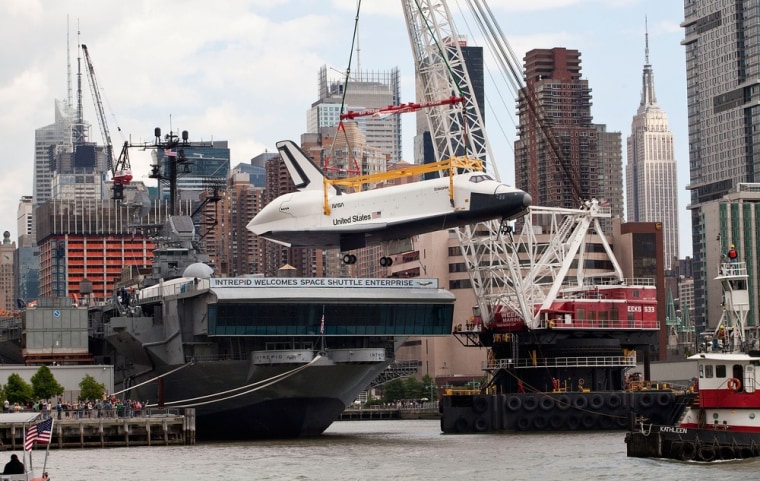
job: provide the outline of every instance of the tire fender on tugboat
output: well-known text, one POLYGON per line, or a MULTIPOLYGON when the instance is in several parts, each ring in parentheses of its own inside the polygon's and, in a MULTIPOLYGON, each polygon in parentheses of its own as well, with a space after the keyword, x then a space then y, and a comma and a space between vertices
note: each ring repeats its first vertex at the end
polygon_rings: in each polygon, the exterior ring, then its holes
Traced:
POLYGON ((534 419, 534 425, 536 429, 541 430, 545 430, 547 425, 547 420, 545 416, 538 414, 534 419))
POLYGON ((708 445, 704 445, 699 448, 698 452, 700 460, 709 462, 715 460, 715 450, 712 446, 708 445))
POLYGON ((553 398, 549 396, 543 396, 540 402, 540 408, 545 411, 549 411, 553 409, 554 408, 555 402, 553 398))
POLYGON ((473 409, 476 413, 481 414, 485 412, 488 408, 489 403, 487 397, 483 396, 477 396, 473 401, 473 409))
POLYGON ((528 412, 535 410, 538 405, 538 402, 534 396, 528 396, 524 399, 523 404, 523 409, 526 411, 530 411, 528 412))
POLYGON ((578 429, 580 425, 580 421, 579 417, 575 415, 571 415, 567 420, 567 426, 569 430, 576 430, 578 429))
POLYGON ((583 394, 578 395, 580 396, 575 397, 574 401, 573 399, 573 404, 575 408, 581 410, 586 408, 588 404, 588 400, 586 396, 583 394))
POLYGON ((488 424, 485 418, 484 417, 480 417, 475 421, 474 426, 475 430, 479 432, 483 432, 487 430, 488 428, 488 424))
POLYGON ((697 448, 696 444, 691 442, 685 441, 681 447, 680 452, 680 458, 686 461, 693 460, 697 453, 697 448))
POLYGON ((530 416, 523 416, 519 417, 516 423, 517 428, 521 431, 525 431, 529 429, 532 423, 532 420, 530 416))

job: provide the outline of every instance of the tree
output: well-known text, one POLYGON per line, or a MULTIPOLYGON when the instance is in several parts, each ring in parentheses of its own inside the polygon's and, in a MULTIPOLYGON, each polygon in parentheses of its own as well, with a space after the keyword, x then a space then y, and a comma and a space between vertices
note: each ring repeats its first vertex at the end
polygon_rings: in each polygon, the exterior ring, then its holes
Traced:
POLYGON ((31 378, 32 387, 35 398, 40 399, 50 399, 62 395, 64 391, 64 387, 59 384, 50 370, 47 366, 43 365, 42 364, 31 378))
POLYGON ((16 373, 12 373, 8 378, 8 381, 5 387, 5 395, 10 403, 25 403, 33 398, 34 394, 32 386, 23 380, 20 375, 16 373))
POLYGON ((104 384, 97 382, 93 377, 88 374, 79 382, 80 392, 78 400, 83 401, 90 399, 101 399, 105 390, 104 384))
POLYGON ((383 394, 383 398, 385 402, 394 402, 405 398, 405 393, 404 384, 401 379, 397 378, 388 382, 384 385, 383 394))
POLYGON ((405 399, 414 400, 418 400, 424 397, 422 390, 423 384, 414 377, 409 377, 404 380, 404 395, 405 399))

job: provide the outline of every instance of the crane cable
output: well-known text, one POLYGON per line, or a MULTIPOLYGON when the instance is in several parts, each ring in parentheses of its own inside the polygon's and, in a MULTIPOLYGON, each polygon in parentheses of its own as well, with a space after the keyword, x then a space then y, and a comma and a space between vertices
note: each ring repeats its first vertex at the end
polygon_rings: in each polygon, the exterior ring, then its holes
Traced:
MULTIPOLYGON (((355 17, 354 27, 351 44, 348 62, 344 79, 344 84, 342 94, 340 110, 341 115, 347 109, 346 102, 346 96, 347 96, 354 50, 355 45, 358 40, 358 34, 359 16, 361 5, 361 0, 357 0, 357 7, 355 17)), ((336 141, 339 132, 342 131, 347 145, 347 150, 346 169, 349 170, 349 161, 348 156, 353 154, 354 151, 344 126, 343 119, 340 119, 336 131, 335 137, 330 147, 330 153, 323 163, 327 172, 329 159, 334 158, 335 146, 336 141)), ((355 157, 354 160, 355 167, 358 167, 358 175, 362 174, 361 168, 357 163, 355 157)), ((327 185, 325 182, 325 193, 327 190, 327 185)))

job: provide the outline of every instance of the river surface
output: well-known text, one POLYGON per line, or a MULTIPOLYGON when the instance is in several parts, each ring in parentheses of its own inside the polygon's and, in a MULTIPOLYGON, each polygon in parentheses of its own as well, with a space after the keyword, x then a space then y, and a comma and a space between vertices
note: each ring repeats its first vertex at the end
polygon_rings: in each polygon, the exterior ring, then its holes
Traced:
MULTIPOLYGON (((311 439, 218 443, 203 443, 192 446, 50 450, 47 467, 53 481, 100 481, 111 480, 160 481, 273 480, 456 480, 460 481, 481 480, 651 480, 664 481, 713 479, 748 480, 760 479, 760 459, 711 463, 681 462, 627 457, 624 432, 564 433, 514 433, 455 435, 441 435, 438 420, 337 421, 320 437, 311 439)), ((45 455, 35 450, 33 462, 40 468, 45 455)))

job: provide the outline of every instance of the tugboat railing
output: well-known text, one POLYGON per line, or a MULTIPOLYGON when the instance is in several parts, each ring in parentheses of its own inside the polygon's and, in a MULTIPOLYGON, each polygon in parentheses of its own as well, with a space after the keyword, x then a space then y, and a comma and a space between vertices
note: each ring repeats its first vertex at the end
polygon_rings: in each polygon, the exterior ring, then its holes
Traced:
POLYGON ((636 367, 636 361, 635 357, 627 356, 594 356, 592 357, 561 357, 546 359, 536 359, 535 361, 531 359, 497 359, 489 361, 483 363, 483 370, 513 369, 518 368, 586 367, 636 367))

